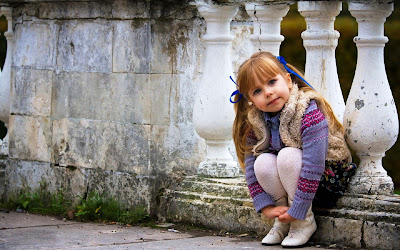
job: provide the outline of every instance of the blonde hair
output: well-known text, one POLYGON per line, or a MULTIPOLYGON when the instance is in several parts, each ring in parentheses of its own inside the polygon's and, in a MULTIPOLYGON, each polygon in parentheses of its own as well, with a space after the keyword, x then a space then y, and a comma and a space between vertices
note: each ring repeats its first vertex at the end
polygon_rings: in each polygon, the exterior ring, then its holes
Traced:
MULTIPOLYGON (((244 62, 243 62, 238 71, 237 81, 238 89, 245 99, 250 100, 248 93, 254 86, 254 79, 260 79, 265 78, 269 79, 279 75, 285 76, 288 72, 275 56, 268 52, 257 52, 244 62)), ((242 169, 245 170, 244 161, 245 153, 250 153, 250 148, 246 146, 248 133, 252 130, 252 126, 248 120, 247 113, 251 107, 246 100, 240 100, 234 104, 236 115, 233 126, 233 138, 239 163, 242 169)), ((331 107, 327 101, 319 94, 316 101, 323 113, 328 116, 329 126, 329 130, 340 130, 344 135, 344 130, 342 125, 335 116, 331 107)), ((317 92, 310 87, 297 76, 293 74, 290 74, 293 83, 298 85, 299 90, 306 92, 311 91, 317 92)), ((304 78, 302 73, 292 65, 286 63, 286 66, 304 78)), ((237 95, 234 100, 237 101, 239 97, 237 95)))

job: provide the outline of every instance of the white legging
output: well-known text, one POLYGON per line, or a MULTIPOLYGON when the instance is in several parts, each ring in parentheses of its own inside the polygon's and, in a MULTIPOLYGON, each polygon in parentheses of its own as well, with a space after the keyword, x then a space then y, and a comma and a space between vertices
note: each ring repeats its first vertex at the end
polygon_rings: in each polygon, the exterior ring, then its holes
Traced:
POLYGON ((302 150, 297 148, 287 147, 282 149, 281 149, 277 155, 269 153, 263 153, 256 158, 254 165, 254 169, 256 177, 259 183, 264 190, 273 197, 275 201, 285 196, 286 196, 291 200, 293 200, 295 192, 297 188, 299 178, 302 165, 302 150))

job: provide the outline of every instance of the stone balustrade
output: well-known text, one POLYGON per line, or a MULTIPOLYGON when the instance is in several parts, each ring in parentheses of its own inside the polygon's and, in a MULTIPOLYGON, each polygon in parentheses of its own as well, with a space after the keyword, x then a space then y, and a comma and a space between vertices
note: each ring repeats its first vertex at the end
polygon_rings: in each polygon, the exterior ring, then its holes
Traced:
MULTIPOLYGON (((393 10, 393 1, 371 1, 349 2, 349 8, 359 25, 359 35, 353 39, 358 49, 357 67, 355 76, 346 106, 345 105, 338 77, 336 65, 335 52, 340 34, 334 28, 335 17, 340 13, 342 6, 341 1, 298 1, 298 10, 307 23, 307 28, 302 34, 303 43, 306 50, 305 76, 313 83, 315 87, 331 104, 336 115, 344 124, 348 143, 361 159, 360 165, 349 189, 351 193, 366 194, 393 194, 393 183, 382 166, 382 158, 387 150, 394 145, 397 139, 399 126, 395 103, 388 82, 384 65, 383 48, 388 39, 383 35, 384 23, 393 10)), ((224 90, 224 94, 211 106, 219 108, 206 108, 210 103, 211 97, 206 94, 201 94, 194 107, 194 121, 198 134, 208 141, 220 140, 220 133, 203 135, 202 131, 215 131, 215 124, 224 124, 225 131, 229 130, 233 121, 233 116, 224 115, 226 111, 226 105, 230 105, 226 97, 230 92, 228 87, 224 87, 231 74, 231 66, 227 27, 228 23, 235 13, 233 10, 239 6, 238 1, 226 1, 225 5, 215 5, 209 2, 197 1, 198 10, 207 23, 207 32, 204 37, 208 52, 212 51, 211 46, 225 46, 219 52, 207 53, 205 64, 211 66, 205 68, 203 78, 199 84, 207 88, 208 93, 217 93, 224 90), (206 110, 214 115, 205 120, 196 119, 199 111, 206 110), (224 20, 224 31, 219 34, 218 26, 214 25, 216 19, 224 20), (211 33, 216 34, 213 38, 213 45, 209 45, 209 38, 211 33), (226 9, 232 9, 228 19, 226 15, 226 9), (215 45, 220 43, 225 45, 215 45)), ((280 44, 283 40, 280 30, 280 23, 282 19, 288 12, 290 2, 282 1, 246 1, 245 8, 253 21, 254 32, 250 39, 253 45, 253 51, 266 50, 278 56, 280 44)), ((230 177, 217 172, 204 170, 207 167, 203 164, 200 168, 202 172, 214 177, 230 177)), ((214 157, 213 164, 217 165, 224 164, 224 160, 214 157)), ((228 137, 224 137, 224 145, 228 148, 228 137)))

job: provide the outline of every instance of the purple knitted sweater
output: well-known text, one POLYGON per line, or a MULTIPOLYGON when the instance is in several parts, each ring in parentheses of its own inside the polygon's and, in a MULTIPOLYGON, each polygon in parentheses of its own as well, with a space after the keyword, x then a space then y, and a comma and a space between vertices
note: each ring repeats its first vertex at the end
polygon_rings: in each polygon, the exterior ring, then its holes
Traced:
MULTIPOLYGON (((288 211, 288 214, 297 219, 303 220, 313 200, 318 187, 322 175, 325 169, 325 163, 328 145, 328 124, 323 114, 317 106, 315 101, 311 100, 309 107, 306 110, 302 120, 301 131, 303 147, 302 164, 298 185, 292 205, 288 211)), ((250 191, 250 194, 253 199, 254 206, 257 212, 261 212, 264 207, 275 204, 272 196, 268 194, 268 190, 263 190, 258 182, 254 172, 254 162, 256 157, 251 154, 246 154, 245 159, 245 169, 246 181, 250 191)), ((281 148, 285 147, 280 138, 279 131, 279 114, 271 118, 268 113, 264 113, 265 121, 271 132, 271 138, 269 150, 273 153, 278 153, 281 148)), ((247 142, 250 147, 257 143, 257 139, 252 132, 247 137, 247 142)))

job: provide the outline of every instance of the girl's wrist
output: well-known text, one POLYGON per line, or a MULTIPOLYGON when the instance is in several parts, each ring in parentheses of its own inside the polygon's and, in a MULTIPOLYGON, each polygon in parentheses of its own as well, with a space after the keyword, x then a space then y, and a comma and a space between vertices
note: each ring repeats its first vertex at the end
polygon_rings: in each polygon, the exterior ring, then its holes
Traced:
POLYGON ((270 213, 275 206, 271 206, 273 205, 265 207, 262 209, 261 210, 261 211, 267 218, 272 219, 272 217, 270 213))
POLYGON ((276 206, 271 205, 269 206, 267 206, 261 209, 261 212, 266 212, 274 208, 276 206))

